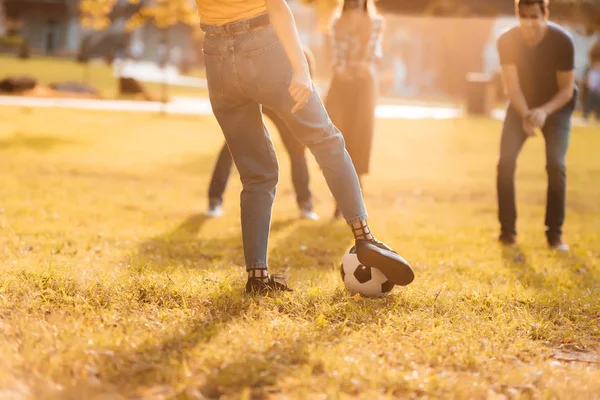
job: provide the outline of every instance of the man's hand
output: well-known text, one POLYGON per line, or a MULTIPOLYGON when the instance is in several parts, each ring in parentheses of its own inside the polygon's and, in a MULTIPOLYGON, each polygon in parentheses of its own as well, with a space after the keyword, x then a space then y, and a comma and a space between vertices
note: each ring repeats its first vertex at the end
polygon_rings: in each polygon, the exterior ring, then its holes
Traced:
POLYGON ((523 120, 523 129, 527 137, 532 137, 536 135, 535 128, 536 130, 536 126, 527 118, 523 120))
POLYGON ((531 124, 538 128, 543 128, 546 122, 546 120, 548 116, 546 112, 546 111, 541 108, 537 108, 530 111, 527 118, 531 124))
POLYGON ((289 88, 289 92, 292 97, 296 103, 292 109, 292 113, 296 112, 302 108, 307 104, 312 93, 312 82, 309 70, 307 64, 305 67, 299 68, 295 70, 293 75, 292 82, 289 88))

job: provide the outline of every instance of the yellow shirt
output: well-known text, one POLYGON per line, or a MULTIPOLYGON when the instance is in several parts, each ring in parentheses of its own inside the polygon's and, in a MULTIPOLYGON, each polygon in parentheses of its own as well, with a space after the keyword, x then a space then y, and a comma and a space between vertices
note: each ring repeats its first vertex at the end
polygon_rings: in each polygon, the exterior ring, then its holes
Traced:
POLYGON ((202 23, 214 25, 220 25, 254 17, 264 13, 267 11, 265 0, 196 0, 199 15, 202 23))

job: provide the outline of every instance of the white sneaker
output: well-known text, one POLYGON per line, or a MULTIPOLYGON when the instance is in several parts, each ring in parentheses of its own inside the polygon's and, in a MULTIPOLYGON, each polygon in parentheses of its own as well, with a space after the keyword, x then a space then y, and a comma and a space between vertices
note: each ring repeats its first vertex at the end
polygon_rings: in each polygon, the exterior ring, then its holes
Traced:
POLYGON ((223 215, 223 211, 221 203, 217 201, 210 200, 208 209, 206 213, 206 216, 213 218, 217 218, 222 216, 223 215))
POLYGON ((563 242, 560 242, 550 246, 552 249, 558 252, 565 253, 569 252, 570 249, 568 244, 567 244, 563 242))
POLYGON ((567 243, 562 240, 562 238, 558 238, 558 239, 549 240, 549 247, 553 250, 563 253, 569 252, 569 247, 567 243))
POLYGON ((301 209, 300 212, 300 218, 303 219, 307 219, 311 220, 316 221, 320 219, 319 215, 314 212, 315 211, 305 209, 301 209))

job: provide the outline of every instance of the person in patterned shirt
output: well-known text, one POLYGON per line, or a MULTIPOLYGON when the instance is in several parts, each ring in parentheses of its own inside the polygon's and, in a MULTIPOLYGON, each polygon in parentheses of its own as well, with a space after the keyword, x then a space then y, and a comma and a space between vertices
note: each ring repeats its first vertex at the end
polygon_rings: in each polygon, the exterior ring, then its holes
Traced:
MULTIPOLYGON (((333 51, 333 73, 325 104, 333 122, 343 134, 347 149, 352 159, 362 187, 363 178, 369 171, 374 126, 378 79, 377 69, 382 57, 382 41, 384 26, 384 17, 377 13, 373 0, 343 0, 332 18, 330 35, 333 51)), ((334 213, 334 219, 342 216, 337 206, 334 213)))

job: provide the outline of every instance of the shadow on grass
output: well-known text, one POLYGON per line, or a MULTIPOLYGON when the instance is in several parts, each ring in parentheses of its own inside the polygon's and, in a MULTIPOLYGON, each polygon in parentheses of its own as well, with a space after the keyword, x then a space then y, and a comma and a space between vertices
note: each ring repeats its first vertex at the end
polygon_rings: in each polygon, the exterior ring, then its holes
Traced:
MULTIPOLYGON (((563 279, 549 277, 544 271, 540 271, 529 262, 527 256, 520 246, 508 247, 504 246, 502 250, 502 255, 504 263, 515 275, 522 284, 527 287, 533 287, 539 290, 546 289, 550 287, 556 287, 563 279)), ((594 274, 593 268, 589 267, 587 260, 573 253, 564 253, 556 252, 552 258, 560 263, 561 271, 565 276, 565 280, 569 280, 573 282, 578 290, 585 288, 600 290, 600 284, 594 274)))
MULTIPOLYGON (((205 225, 211 218, 203 214, 192 214, 172 230, 142 243, 135 254, 128 258, 129 264, 140 269, 149 268, 160 271, 173 267, 205 268, 215 263, 221 263, 231 265, 245 265, 241 233, 232 236, 221 238, 210 238, 209 234, 205 233, 204 238, 199 236, 205 225)), ((293 218, 274 222, 271 229, 272 234, 294 223, 293 218)))
POLYGON ((512 271, 522 285, 526 287, 534 287, 537 289, 542 289, 550 284, 544 275, 537 271, 535 267, 530 264, 527 256, 520 246, 516 245, 517 246, 502 246, 502 256, 504 264, 507 267, 512 271))
POLYGON ((272 248, 270 255, 270 264, 279 267, 294 269, 303 268, 330 268, 334 265, 339 263, 344 253, 353 243, 351 229, 343 222, 333 222, 297 221, 295 227, 283 238, 279 238, 272 248))
MULTIPOLYGON (((123 345, 103 350, 97 364, 97 376, 102 385, 88 388, 91 392, 104 391, 108 396, 109 392, 139 396, 149 392, 158 386, 168 390, 168 396, 175 395, 175 384, 186 380, 187 365, 194 363, 189 354, 196 348, 209 342, 221 332, 227 329, 228 324, 240 317, 247 311, 252 302, 250 298, 242 295, 241 290, 230 288, 220 288, 206 297, 210 305, 201 317, 189 317, 182 323, 174 326, 167 333, 152 335, 148 342, 133 348, 123 349, 123 345)), ((82 388, 72 387, 71 391, 78 392, 82 388)))
POLYGON ((220 261, 243 266, 243 252, 241 235, 225 238, 200 238, 198 235, 206 223, 211 219, 203 214, 193 214, 188 217, 172 230, 142 243, 139 247, 137 253, 129 257, 129 265, 142 269, 148 268, 160 271, 173 267, 205 268, 216 262, 220 261))
POLYGON ((0 151, 3 151, 15 149, 26 149, 41 152, 45 152, 50 150, 55 147, 63 145, 70 145, 77 144, 77 142, 54 136, 29 135, 19 132, 15 132, 11 138, 0 139, 0 151))

